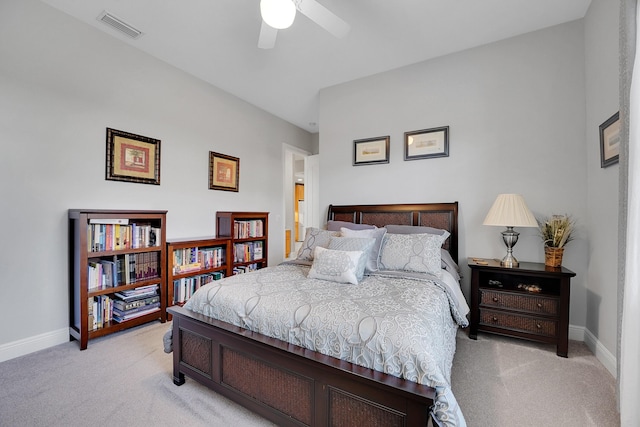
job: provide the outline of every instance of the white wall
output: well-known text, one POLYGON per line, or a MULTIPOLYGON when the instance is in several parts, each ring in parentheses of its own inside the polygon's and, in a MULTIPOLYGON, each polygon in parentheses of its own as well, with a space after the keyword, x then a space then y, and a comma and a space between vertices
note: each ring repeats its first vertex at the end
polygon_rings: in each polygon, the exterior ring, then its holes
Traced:
POLYGON ((616 356, 617 346, 617 297, 618 189, 619 168, 618 164, 604 168, 600 168, 599 125, 619 110, 619 46, 619 2, 612 0, 593 0, 584 20, 585 26, 586 134, 585 142, 587 155, 588 201, 589 257, 587 300, 587 328, 612 355, 616 356))
MULTIPOLYGON (((584 31, 580 20, 324 89, 320 95, 320 207, 326 211, 328 204, 437 202, 460 201, 460 260, 465 269, 463 289, 468 296, 470 274, 466 266, 466 257, 503 257, 506 252, 498 227, 483 226, 482 222, 497 194, 511 192, 522 193, 534 214, 570 213, 578 220, 577 238, 566 249, 563 265, 578 273, 572 282, 570 324, 586 326, 588 245, 587 240, 587 155, 585 148, 584 31), (450 129, 450 156, 445 158, 403 161, 403 132, 448 125, 450 129), (352 167, 353 139, 391 135, 390 164, 352 167)), ((521 260, 543 262, 543 248, 536 229, 520 228, 521 236, 513 252, 521 260)))
POLYGON ((282 143, 312 151, 311 134, 217 89, 35 0, 4 0, 0 4, 0 180, 2 239, 0 246, 0 359, 10 353, 2 349, 19 347, 32 338, 48 345, 66 340, 68 323, 68 271, 67 212, 68 208, 165 209, 169 210, 167 233, 169 238, 211 235, 215 234, 215 211, 220 210, 270 211, 270 264, 282 261, 284 250, 283 175, 282 143), (105 127, 127 131, 161 140, 161 186, 105 181, 105 127), (211 150, 240 158, 239 193, 208 190, 208 154, 211 150))

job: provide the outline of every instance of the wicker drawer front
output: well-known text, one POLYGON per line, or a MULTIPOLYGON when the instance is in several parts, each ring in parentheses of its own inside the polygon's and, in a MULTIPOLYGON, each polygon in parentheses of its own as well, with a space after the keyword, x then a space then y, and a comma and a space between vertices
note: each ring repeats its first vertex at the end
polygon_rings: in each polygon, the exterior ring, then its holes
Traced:
POLYGON ((491 307, 506 308, 538 314, 557 315, 558 311, 558 299, 540 296, 533 296, 480 289, 481 294, 480 303, 483 306, 491 307))
POLYGON ((555 337, 557 333, 556 321, 525 316, 521 316, 513 314, 480 309, 480 324, 490 326, 512 329, 543 336, 551 337, 555 337))

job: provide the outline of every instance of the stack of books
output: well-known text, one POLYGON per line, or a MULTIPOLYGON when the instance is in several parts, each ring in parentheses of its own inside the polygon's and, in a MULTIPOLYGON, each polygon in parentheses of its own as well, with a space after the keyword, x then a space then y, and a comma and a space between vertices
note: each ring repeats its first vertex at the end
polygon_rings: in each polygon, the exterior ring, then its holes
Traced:
POLYGON ((148 314, 160 310, 160 297, 158 293, 159 284, 140 287, 134 289, 116 292, 112 301, 113 309, 113 320, 119 323, 148 314))

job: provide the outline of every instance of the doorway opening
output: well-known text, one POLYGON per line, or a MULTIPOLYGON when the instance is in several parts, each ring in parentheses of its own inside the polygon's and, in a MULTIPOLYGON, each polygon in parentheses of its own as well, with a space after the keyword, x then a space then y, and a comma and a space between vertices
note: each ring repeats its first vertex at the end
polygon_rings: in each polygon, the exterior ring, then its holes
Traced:
POLYGON ((313 193, 307 185, 313 185, 314 180, 308 177, 310 169, 306 166, 308 157, 313 157, 307 152, 296 147, 284 144, 284 162, 284 220, 285 237, 284 254, 285 258, 295 257, 299 248, 304 240, 306 227, 312 226, 309 220, 314 217, 308 213, 313 205, 313 193))

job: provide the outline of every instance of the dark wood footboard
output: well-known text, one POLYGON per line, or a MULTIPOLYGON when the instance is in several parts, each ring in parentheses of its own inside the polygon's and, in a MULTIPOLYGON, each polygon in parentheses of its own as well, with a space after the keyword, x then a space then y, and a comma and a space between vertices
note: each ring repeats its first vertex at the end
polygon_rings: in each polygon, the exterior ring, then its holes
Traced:
POLYGON ((173 315, 173 376, 175 384, 180 385, 189 377, 281 426, 426 426, 429 418, 428 412, 435 395, 434 389, 346 362, 215 320, 180 307, 172 307, 167 310, 173 315))

